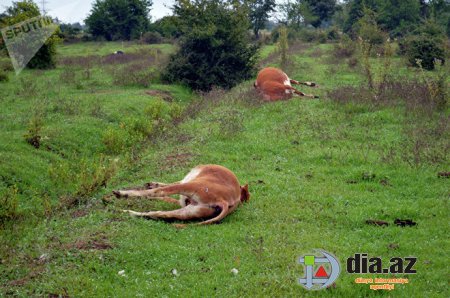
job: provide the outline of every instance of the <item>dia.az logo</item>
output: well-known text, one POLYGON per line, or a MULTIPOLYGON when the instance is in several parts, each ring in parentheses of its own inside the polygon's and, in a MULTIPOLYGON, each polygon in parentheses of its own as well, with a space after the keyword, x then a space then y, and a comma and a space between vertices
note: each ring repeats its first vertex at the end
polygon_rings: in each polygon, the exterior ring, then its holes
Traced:
POLYGON ((338 277, 340 273, 340 266, 338 261, 336 257, 327 252, 322 250, 317 251, 321 253, 322 257, 314 256, 316 255, 306 255, 299 258, 298 263, 305 265, 305 276, 299 279, 299 283, 308 290, 318 290, 326 288, 333 284, 333 283, 338 277))

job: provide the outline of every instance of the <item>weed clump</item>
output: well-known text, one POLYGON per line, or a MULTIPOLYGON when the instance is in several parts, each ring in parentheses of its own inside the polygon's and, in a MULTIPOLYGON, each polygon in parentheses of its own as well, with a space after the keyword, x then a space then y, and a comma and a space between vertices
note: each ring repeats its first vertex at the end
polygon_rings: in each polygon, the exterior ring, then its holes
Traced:
POLYGON ((28 124, 28 130, 26 134, 24 136, 26 142, 31 145, 37 149, 39 149, 41 144, 41 132, 43 124, 43 115, 38 112, 33 115, 28 124))
POLYGON ((0 71, 0 82, 7 82, 9 81, 9 77, 8 77, 7 73, 1 70, 0 71))
POLYGON ((1 193, 0 194, 0 223, 2 223, 6 221, 15 219, 17 217, 18 213, 18 188, 15 186, 11 186, 7 188, 1 193))

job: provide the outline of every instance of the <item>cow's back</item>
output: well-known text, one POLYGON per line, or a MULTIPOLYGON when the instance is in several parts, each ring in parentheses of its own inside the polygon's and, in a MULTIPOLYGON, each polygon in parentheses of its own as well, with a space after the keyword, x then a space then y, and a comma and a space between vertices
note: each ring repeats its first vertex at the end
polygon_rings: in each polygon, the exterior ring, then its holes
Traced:
POLYGON ((262 86, 265 82, 271 81, 290 86, 290 82, 289 78, 285 73, 280 70, 276 68, 271 67, 267 67, 267 68, 262 69, 258 74, 256 82, 256 87, 262 86))

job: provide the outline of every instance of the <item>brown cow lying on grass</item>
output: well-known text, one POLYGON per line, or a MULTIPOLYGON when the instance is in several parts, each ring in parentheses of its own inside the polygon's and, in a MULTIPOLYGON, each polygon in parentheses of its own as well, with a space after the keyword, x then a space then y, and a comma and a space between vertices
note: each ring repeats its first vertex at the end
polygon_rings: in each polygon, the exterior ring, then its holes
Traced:
MULTIPOLYGON (((248 201, 250 197, 247 184, 241 187, 234 173, 222 166, 216 165, 202 165, 194 168, 179 182, 168 184, 153 182, 146 184, 150 189, 140 190, 126 190, 112 191, 116 197, 146 197, 150 199, 162 200, 168 202, 180 205, 182 208, 170 211, 160 211, 138 212, 130 210, 122 210, 134 216, 152 219, 173 219, 180 220, 209 219, 196 224, 203 225, 215 223, 221 220, 236 209, 243 202, 248 201), (179 200, 169 197, 169 196, 177 194, 181 195, 179 200)), ((182 227, 185 225, 176 225, 182 227)))
POLYGON ((271 101, 284 100, 289 99, 295 94, 302 96, 313 98, 317 98, 319 97, 310 94, 306 94, 292 87, 291 84, 302 85, 313 87, 318 87, 315 83, 311 82, 299 82, 295 80, 290 79, 284 72, 279 69, 271 67, 268 67, 263 69, 259 72, 254 86, 262 95, 264 100, 271 101))

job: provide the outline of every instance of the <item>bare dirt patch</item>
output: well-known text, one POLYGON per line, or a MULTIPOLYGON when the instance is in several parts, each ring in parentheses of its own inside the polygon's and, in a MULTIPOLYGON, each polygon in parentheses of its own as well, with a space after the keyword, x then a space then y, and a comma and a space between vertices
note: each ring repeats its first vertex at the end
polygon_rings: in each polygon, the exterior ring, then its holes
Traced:
POLYGON ((22 286, 26 284, 33 279, 39 276, 44 270, 44 268, 39 268, 34 271, 31 272, 26 276, 22 278, 10 281, 9 284, 9 286, 14 286, 18 287, 22 286))
POLYGON ((74 241, 76 242, 70 243, 65 245, 66 249, 88 250, 104 250, 111 249, 114 247, 110 243, 106 236, 102 234, 93 234, 88 237, 88 239, 81 239, 74 241))
POLYGON ((178 167, 184 167, 188 165, 196 155, 192 153, 186 152, 182 152, 180 153, 172 153, 168 155, 164 158, 165 161, 163 165, 162 165, 164 169, 166 169, 178 167))
POLYGON ((83 210, 79 209, 81 210, 75 210, 75 211, 71 213, 71 217, 75 219, 76 218, 78 218, 86 216, 88 213, 88 211, 87 210, 83 210))

